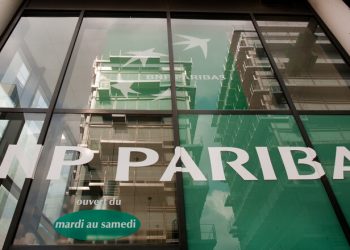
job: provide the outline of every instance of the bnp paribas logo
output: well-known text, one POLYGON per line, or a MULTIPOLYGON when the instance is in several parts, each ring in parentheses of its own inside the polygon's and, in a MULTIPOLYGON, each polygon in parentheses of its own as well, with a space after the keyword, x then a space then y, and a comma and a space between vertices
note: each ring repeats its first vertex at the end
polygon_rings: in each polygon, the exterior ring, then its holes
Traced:
POLYGON ((174 45, 186 45, 188 46, 184 48, 184 51, 195 48, 200 48, 205 58, 207 58, 208 46, 208 42, 212 39, 205 38, 201 38, 185 35, 178 34, 177 36, 182 38, 186 40, 174 43, 174 45))
POLYGON ((145 67, 147 62, 149 58, 156 57, 167 56, 166 54, 155 52, 155 48, 151 48, 143 51, 130 51, 126 53, 132 55, 134 55, 122 66, 124 67, 138 60, 140 60, 143 67, 145 67))
MULTIPOLYGON (((117 75, 117 80, 113 81, 110 86, 114 89, 119 90, 122 96, 128 98, 130 94, 133 95, 140 95, 142 94, 131 87, 136 83, 141 84, 147 84, 151 79, 156 80, 156 77, 159 81, 159 74, 154 77, 151 75, 146 76, 147 80, 125 80, 121 78, 120 74, 117 75)), ((125 54, 131 55, 130 59, 122 65, 122 68, 129 66, 134 63, 141 62, 142 67, 147 67, 147 62, 152 58, 166 57, 169 55, 156 51, 156 48, 150 48, 145 50, 129 51, 125 54)), ((208 43, 212 39, 206 38, 202 38, 191 36, 179 34, 175 35, 183 40, 174 43, 174 45, 181 46, 185 45, 186 47, 182 50, 185 51, 192 49, 199 49, 202 53, 205 59, 207 58, 208 52, 208 43)), ((151 94, 154 98, 153 101, 171 98, 171 89, 169 88, 157 94, 151 94)), ((205 77, 197 76, 191 76, 191 79, 198 80, 207 80, 222 79, 224 76, 218 76, 210 77, 206 75, 205 77)), ((107 79, 103 79, 102 75, 100 81, 109 80, 107 79)))
MULTIPOLYGON (((175 42, 174 45, 187 45, 183 50, 183 51, 187 51, 187 50, 199 48, 203 54, 204 57, 207 58, 208 50, 208 42, 212 39, 206 38, 202 38, 185 35, 179 34, 177 36, 183 39, 183 41, 175 42)), ((155 51, 155 48, 145 49, 147 50, 137 51, 130 51, 126 53, 132 55, 132 57, 122 66, 125 67, 129 65, 139 60, 140 60, 143 67, 145 67, 149 58, 160 57, 166 57, 167 55, 168 54, 160 53, 155 51)))
MULTIPOLYGON (((120 75, 119 73, 117 76, 117 80, 110 84, 111 88, 119 90, 123 96, 127 98, 129 97, 129 93, 136 95, 140 95, 143 94, 139 92, 132 89, 132 85, 136 83, 141 84, 146 84, 150 81, 148 80, 123 80, 120 75)), ((155 98, 151 101, 154 101, 171 98, 171 89, 169 88, 158 94, 153 94, 151 95, 155 98)))

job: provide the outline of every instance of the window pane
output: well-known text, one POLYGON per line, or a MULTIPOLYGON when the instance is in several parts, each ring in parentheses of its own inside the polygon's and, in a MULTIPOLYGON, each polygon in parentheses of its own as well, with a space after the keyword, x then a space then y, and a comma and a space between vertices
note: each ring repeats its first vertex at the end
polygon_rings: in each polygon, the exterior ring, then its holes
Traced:
POLYGON ((1 225, 0 230, 0 246, 3 246, 12 219, 17 202, 17 200, 7 189, 2 186, 0 186, 0 221, 1 225))
MULTIPOLYGON (((296 181, 287 179, 286 171, 277 147, 282 146, 305 146, 293 118, 289 116, 267 115, 198 115, 181 115, 180 120, 181 132, 181 143, 190 153, 195 162, 209 181, 193 181, 189 174, 184 174, 184 185, 188 243, 190 250, 199 250, 206 246, 216 250, 239 249, 344 249, 349 247, 320 180, 308 180, 296 181), (226 163, 238 160, 235 153, 225 152, 221 153, 225 180, 220 181, 216 180, 212 181, 212 177, 208 147, 236 147, 247 151, 249 157, 248 162, 242 165, 258 180, 245 180, 233 169, 226 163), (256 147, 267 147, 277 180, 264 180, 261 167, 257 153, 256 147)), ((313 173, 312 169, 298 163, 298 169, 304 174, 313 173)), ((293 154, 296 160, 306 156, 293 154)))
POLYGON ((85 18, 82 25, 61 93, 58 103, 58 108, 121 109, 128 109, 159 110, 170 109, 171 105, 169 68, 166 23, 165 19, 147 18, 85 18))
POLYGON ((279 69, 282 74, 296 107, 301 110, 347 110, 350 106, 350 68, 342 58, 335 47, 327 37, 314 18, 304 19, 299 20, 294 17, 294 21, 286 20, 281 16, 280 21, 270 20, 267 18, 258 22, 270 50, 279 69))
MULTIPOLYGON (((42 125, 43 125, 44 115, 34 114, 5 114, 0 120, 0 158, 2 163, 9 145, 16 145, 17 147, 16 152, 22 151, 26 159, 26 163, 21 162, 18 158, 12 159, 6 178, 0 180, 0 222, 1 226, 0 233, 0 246, 2 247, 10 225, 20 193, 24 183, 25 177, 25 170, 29 168, 29 163, 35 160, 36 153, 35 149, 42 125)), ((2 168, 6 167, 4 164, 2 168)))
MULTIPOLYGON (((350 175, 344 170, 344 179, 336 180, 333 179, 333 171, 334 173, 336 147, 341 146, 345 147, 349 150, 350 146, 350 117, 345 115, 341 116, 336 115, 320 116, 305 115, 301 117, 311 139, 312 143, 327 174, 329 180, 336 196, 349 223, 350 221, 350 198, 349 200, 350 175)), ((348 166, 348 162, 345 158, 344 166, 348 166)))
POLYGON ((22 17, 10 37, 0 54, 0 107, 19 107, 46 108, 48 107, 68 48, 72 37, 77 19, 76 17, 22 17))
POLYGON ((177 93, 178 109, 284 109, 288 108, 267 57, 251 21, 237 20, 205 20, 173 19, 172 23, 177 93))
MULTIPOLYGON (((172 157, 174 149, 171 118, 167 117, 137 117, 109 114, 111 115, 54 115, 48 134, 48 139, 45 143, 43 153, 39 163, 39 167, 33 183, 20 225, 16 237, 15 244, 59 245, 64 244, 108 245, 123 244, 173 244, 178 242, 178 234, 175 201, 175 181, 159 182, 161 177, 172 157), (135 233, 122 238, 111 238, 107 240, 98 240, 104 235, 92 234, 85 240, 73 239, 57 233, 54 228, 56 220, 62 216, 84 210, 92 211, 99 210, 127 213, 136 217, 141 223, 140 229, 135 233), (65 163, 58 180, 46 180, 53 155, 55 146, 76 146, 78 145, 93 150, 93 159, 86 164, 71 166, 65 163), (158 162, 146 167, 129 167, 129 181, 115 181, 118 162, 119 151, 121 147, 142 147, 154 150, 159 156, 158 162), (28 241, 27 234, 32 236, 28 241)), ((130 155, 130 162, 137 162, 145 160, 145 154, 132 151, 130 155)), ((74 160, 80 157, 78 152, 69 150, 65 155, 65 160, 74 160)))

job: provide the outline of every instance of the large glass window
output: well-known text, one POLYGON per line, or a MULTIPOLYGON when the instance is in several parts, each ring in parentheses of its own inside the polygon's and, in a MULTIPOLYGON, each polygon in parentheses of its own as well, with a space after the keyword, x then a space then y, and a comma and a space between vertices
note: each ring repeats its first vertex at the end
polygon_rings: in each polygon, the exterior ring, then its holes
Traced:
POLYGON ((239 20, 207 20, 173 19, 172 23, 177 96, 177 103, 179 109, 248 109, 287 109, 286 103, 267 57, 251 21, 239 20))
MULTIPOLYGON (((44 116, 37 114, 3 114, 0 119, 0 152, 1 162, 2 162, 10 145, 16 145, 17 147, 16 152, 22 152, 22 155, 27 158, 28 164, 21 161, 16 158, 12 159, 9 168, 6 178, 0 179, 0 222, 1 226, 0 231, 0 246, 2 246, 5 240, 19 197, 21 191, 24 183, 26 170, 29 168, 29 163, 36 154, 35 148, 43 122, 44 116)), ((1 165, 2 169, 6 167, 5 165, 1 165)))
POLYGON ((182 248, 178 233, 187 233, 188 250, 267 249, 348 249, 348 243, 327 194, 333 190, 350 224, 350 202, 347 191, 349 173, 345 172, 345 180, 332 180, 336 146, 350 147, 350 118, 346 115, 301 115, 302 120, 333 188, 325 190, 320 179, 306 180, 291 179, 285 164, 295 164, 297 175, 318 174, 313 167, 300 161, 308 153, 294 150, 287 161, 281 153, 281 147, 306 147, 294 118, 289 113, 289 108, 266 53, 270 52, 285 82, 294 104, 298 110, 345 110, 350 107, 350 69, 313 17, 254 15, 268 47, 263 47, 249 14, 220 16, 216 21, 213 15, 171 13, 168 20, 165 13, 126 13, 85 11, 78 30, 74 33, 79 18, 65 12, 66 17, 22 17, 0 53, 0 108, 10 108, 11 113, 0 114, 0 161, 4 161, 10 145, 17 145, 7 176, 0 180, 0 249, 4 242, 25 182, 28 164, 37 156, 33 180, 30 185, 23 210, 14 240, 14 247, 83 247, 182 248), (60 72, 64 72, 55 109, 48 109, 60 72), (46 116, 38 108, 45 109, 49 126, 42 149, 37 143, 46 116), (177 201, 179 188, 175 176, 182 166, 184 203, 177 201), (178 212, 183 210, 178 204, 184 207, 187 232, 179 232, 178 212), (74 41, 68 65, 63 65, 69 46, 74 41), (27 108, 36 114, 12 113, 22 111, 14 108, 27 108), (168 44, 173 45, 174 59, 170 62, 168 44), (168 41, 169 26, 172 32, 172 41, 168 41), (244 162, 240 165, 231 164, 239 159, 244 162), (160 181, 168 174, 170 181, 160 181), (129 226, 135 230, 121 230, 129 226), (72 41, 73 32, 77 39, 72 41))
POLYGON ((24 108, 28 107, 35 108, 48 108, 52 94, 56 85, 61 68, 77 21, 77 17, 22 17, 10 37, 0 54, 0 107, 17 107, 24 108))
MULTIPOLYGON (((175 201, 175 183, 159 181, 172 157, 174 149, 172 123, 170 117, 146 116, 109 115, 54 115, 48 134, 48 139, 44 145, 43 157, 39 161, 39 170, 35 177, 17 234, 15 244, 21 245, 26 244, 50 245, 71 244, 162 244, 173 244, 178 242, 178 234, 175 201), (71 238, 56 232, 57 226, 54 222, 60 217, 77 212, 98 210, 127 213, 135 217, 140 221, 141 225, 138 231, 127 237, 106 238, 98 232, 102 225, 83 240, 73 233, 71 238), (78 146, 90 148, 93 152, 93 159, 85 164, 73 166, 64 166, 57 180, 46 181, 55 146, 78 146), (146 148, 151 149, 158 153, 159 158, 156 163, 146 167, 130 167, 127 181, 115 181, 120 147, 146 148)), ((130 155, 130 162, 141 162, 145 160, 145 154, 133 151, 130 155)), ((68 150, 65 155, 65 160, 74 160, 79 158, 79 152, 68 150)))
MULTIPOLYGON (((282 146, 305 146, 292 116, 264 115, 180 115, 181 143, 190 153, 195 162, 209 181, 203 182, 193 181, 189 174, 184 174, 184 184, 185 202, 188 243, 191 250, 204 249, 224 250, 231 249, 347 249, 348 245, 320 180, 309 180, 295 181, 287 179, 286 171, 277 147, 282 146), (243 165, 257 180, 245 180, 227 163, 237 160, 237 154, 230 152, 221 152, 221 158, 224 170, 225 180, 219 181, 211 181, 212 175, 210 163, 208 152, 208 147, 235 147, 245 150, 249 156, 248 162, 243 165), (256 148, 263 146, 267 148, 277 180, 264 180, 263 175, 256 148), (196 123, 196 128, 192 127, 196 123)), ((312 168, 297 164, 303 174, 312 173, 312 168)), ((294 154, 295 159, 305 157, 301 154, 294 154)), ((262 163, 267 164, 266 157, 262 163)))
POLYGON ((170 109, 171 101, 168 50, 167 42, 166 19, 154 18, 85 18, 82 25, 74 52, 64 82, 57 107, 62 108, 116 109, 126 109, 159 110, 170 109))
MULTIPOLYGON (((344 179, 333 179, 336 155, 336 147, 344 147, 348 149, 350 148, 350 117, 346 115, 306 115, 302 117, 303 122, 310 137, 313 145, 318 154, 320 160, 326 171, 329 180, 336 196, 349 223, 350 221, 350 201, 349 196, 350 176, 348 171, 344 171, 344 179)), ((347 167, 349 162, 345 159, 344 163, 347 167)))
POLYGON ((350 68, 342 58, 340 54, 313 17, 299 19, 295 17, 288 19, 281 17, 262 17, 258 23, 279 70, 282 74, 296 107, 301 110, 347 110, 350 106, 350 68))

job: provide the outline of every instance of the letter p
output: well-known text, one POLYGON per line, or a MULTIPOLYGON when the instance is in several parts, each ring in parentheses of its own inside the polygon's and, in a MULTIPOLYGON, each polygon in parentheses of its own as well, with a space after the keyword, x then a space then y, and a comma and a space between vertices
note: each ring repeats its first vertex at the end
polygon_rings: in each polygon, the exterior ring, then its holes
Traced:
POLYGON ((65 165, 80 165, 85 164, 89 162, 93 159, 94 154, 93 151, 87 148, 75 146, 56 146, 47 178, 49 180, 55 180, 59 179, 62 168, 65 165), (80 155, 79 159, 75 160, 67 160, 63 159, 65 158, 66 151, 70 151, 75 151, 80 153, 80 155))
POLYGON ((157 152, 151 149, 138 147, 121 147, 119 148, 118 159, 118 164, 117 168, 116 181, 128 181, 129 179, 129 168, 132 167, 142 167, 151 165, 157 162, 159 158, 159 156, 157 152), (140 152, 145 154, 146 155, 146 159, 142 161, 131 162, 130 159, 131 152, 140 152))

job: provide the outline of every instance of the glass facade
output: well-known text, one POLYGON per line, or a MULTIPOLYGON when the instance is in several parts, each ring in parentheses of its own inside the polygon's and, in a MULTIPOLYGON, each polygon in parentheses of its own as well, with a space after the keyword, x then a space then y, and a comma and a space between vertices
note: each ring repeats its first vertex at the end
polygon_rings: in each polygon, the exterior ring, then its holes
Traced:
POLYGON ((178 102, 177 100, 178 109, 207 109, 211 110, 244 109, 286 109, 287 106, 273 71, 252 23, 248 20, 202 20, 172 19, 175 72, 178 102), (183 99, 187 102, 179 101, 183 99))
MULTIPOLYGON (((52 226, 57 218, 65 214, 85 210, 109 210, 127 212, 137 217, 141 221, 141 226, 138 232, 130 237, 106 241, 102 244, 131 244, 146 243, 151 244, 174 243, 178 242, 178 234, 175 201, 175 182, 158 182, 161 176, 172 157, 174 147, 171 117, 126 117, 122 122, 119 116, 107 115, 55 115, 48 132, 49 139, 45 141, 43 154, 38 164, 40 170, 35 178, 24 213, 29 215, 35 211, 36 215, 35 220, 22 220, 16 237, 15 244, 38 244, 42 245, 96 243, 89 241, 72 240, 61 236, 52 230, 52 226), (155 150, 159 155, 159 160, 153 168, 134 168, 129 171, 129 181, 115 182, 116 168, 116 163, 120 157, 118 153, 118 147, 145 147, 155 150), (62 169, 57 180, 47 181, 48 167, 53 157, 55 146, 75 146, 80 145, 93 150, 94 154, 92 161, 87 164, 68 166, 62 169), (28 235, 32 235, 31 242, 25 241, 28 235)), ((130 155, 133 161, 143 160, 144 155, 140 153, 130 155)), ((66 154, 66 159, 74 160, 78 158, 79 154, 72 152, 66 154)))
MULTIPOLYGON (((1 140, 0 147, 1 160, 4 161, 6 151, 9 150, 10 145, 18 145, 26 160, 30 160, 35 148, 43 123, 44 115, 38 114, 6 114, 1 116, 0 121, 0 136, 1 140)), ((0 203, 0 220, 1 224, 0 237, 0 244, 3 245, 18 201, 25 181, 24 169, 28 168, 27 162, 18 160, 17 161, 13 161, 9 167, 6 177, 1 179, 0 203)), ((5 167, 2 163, 1 168, 5 167)))
POLYGON ((82 24, 71 62, 68 69, 60 95, 57 106, 61 108, 120 109, 141 109, 152 110, 171 109, 171 98, 167 41, 166 19, 154 18, 85 18, 82 24))
POLYGON ((345 110, 349 109, 350 92, 349 93, 350 77, 350 68, 318 24, 314 18, 294 18, 294 20, 286 20, 282 16, 277 22, 266 17, 257 23, 260 27, 279 70, 282 74, 294 103, 298 110, 345 110))
POLYGON ((64 57, 67 51, 77 21, 77 17, 68 17, 64 18, 54 17, 22 17, 0 54, 0 107, 45 108, 49 106, 53 91, 57 83, 59 74, 63 65, 64 57))
MULTIPOLYGON (((184 185, 186 220, 189 249, 282 249, 331 249, 335 248, 347 249, 347 243, 335 216, 321 182, 318 180, 292 181, 287 178, 278 150, 279 146, 305 146, 292 116, 270 115, 222 115, 218 116, 206 115, 184 115, 179 117, 182 130, 187 128, 192 119, 198 119, 198 125, 193 135, 196 140, 190 144, 199 147, 194 149, 190 145, 188 151, 192 153, 196 162, 202 171, 210 180, 210 160, 206 151, 210 147, 230 147, 234 146, 246 150, 249 155, 249 161, 244 165, 258 180, 245 180, 234 171, 228 164, 224 165, 226 180, 220 182, 213 180, 205 182, 195 182, 188 176, 184 175, 184 185), (263 177, 256 148, 262 145, 268 147, 271 160, 277 181, 267 181, 263 177)), ((221 156, 226 162, 234 161, 237 156, 231 152, 223 152, 221 156)), ((180 137, 181 144, 185 146, 189 144, 189 139, 180 137)), ((305 169, 304 174, 309 170, 305 169)))
POLYGON ((289 16, 246 14, 224 16, 210 14, 148 13, 87 12, 44 14, 22 15, 0 52, 0 245, 5 249, 45 248, 156 249, 220 250, 237 249, 348 249, 350 240, 348 230, 350 221, 349 176, 350 146, 349 85, 350 67, 314 16, 289 16))
MULTIPOLYGON (((333 176, 334 161, 336 157, 334 147, 345 147, 349 148, 349 126, 350 118, 349 116, 335 115, 315 115, 317 116, 303 115, 302 119, 309 134, 313 144, 319 156, 320 160, 329 176, 333 176)), ((348 221, 350 221, 349 205, 350 205, 347 192, 347 188, 349 184, 349 180, 346 178, 349 174, 345 173, 345 179, 341 181, 330 179, 331 185, 348 221)))

